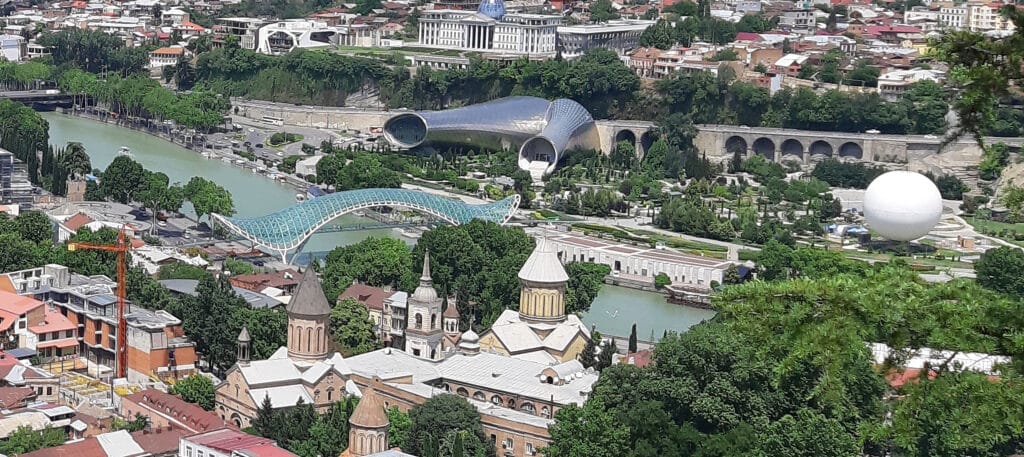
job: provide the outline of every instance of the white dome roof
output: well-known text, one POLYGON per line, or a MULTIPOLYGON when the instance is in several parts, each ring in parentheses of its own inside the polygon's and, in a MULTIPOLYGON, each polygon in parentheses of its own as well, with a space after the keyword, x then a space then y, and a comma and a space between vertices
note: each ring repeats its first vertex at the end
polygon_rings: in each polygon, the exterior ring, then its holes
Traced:
POLYGON ((536 247, 518 273, 520 279, 526 281, 545 283, 562 283, 567 282, 569 278, 551 243, 548 243, 545 237, 538 238, 536 247))
POLYGON ((926 235, 940 220, 943 206, 940 192, 932 181, 919 173, 906 171, 890 171, 876 178, 868 187, 864 197, 864 212, 867 224, 873 230, 887 239, 897 241, 911 241, 926 235))

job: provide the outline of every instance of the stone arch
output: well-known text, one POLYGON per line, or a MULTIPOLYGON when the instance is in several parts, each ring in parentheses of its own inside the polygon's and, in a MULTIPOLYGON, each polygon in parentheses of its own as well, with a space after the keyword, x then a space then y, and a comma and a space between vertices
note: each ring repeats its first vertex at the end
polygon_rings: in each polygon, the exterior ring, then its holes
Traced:
POLYGON ((774 160, 776 148, 775 144, 770 138, 762 137, 754 141, 752 148, 754 153, 762 156, 770 160, 774 160))
POLYGON ((312 327, 307 327, 306 340, 306 350, 307 352, 312 350, 311 347, 311 343, 313 338, 312 327))
POLYGON ((464 397, 468 397, 470 395, 469 394, 468 390, 462 387, 459 387, 456 391, 457 394, 464 397))
POLYGON ((821 155, 831 157, 833 153, 833 149, 832 145, 827 142, 822 140, 819 140, 812 143, 807 151, 813 156, 821 155))
POLYGON ((437 328, 437 316, 436 314, 432 314, 431 316, 431 320, 430 329, 432 330, 437 328))
POLYGON ((496 395, 492 395, 491 399, 491 403, 497 405, 501 405, 504 403, 503 402, 500 396, 496 395))
POLYGON ((863 158, 863 148, 858 144, 854 142, 846 142, 841 145, 838 152, 839 156, 845 158, 851 158, 859 160, 863 158))
POLYGON ((323 328, 318 326, 316 332, 316 348, 318 351, 322 350, 323 346, 323 328))
POLYGON ((642 149, 644 155, 648 151, 649 151, 655 140, 652 132, 648 130, 643 132, 640 137, 640 148, 638 148, 638 154, 641 154, 640 149, 642 149))
POLYGON ((636 146, 637 138, 635 133, 631 130, 627 129, 619 130, 615 135, 615 139, 614 143, 617 144, 621 141, 626 141, 635 146, 636 146))
POLYGON ((484 393, 480 391, 476 391, 473 395, 473 399, 481 401, 485 401, 486 397, 484 393))
POLYGON ((241 428, 242 424, 241 419, 238 413, 233 413, 231 416, 231 420, 237 427, 241 428))
POLYGON ((295 350, 300 352, 302 345, 303 328, 297 325, 295 328, 295 350))
POLYGON ((516 407, 516 403, 515 399, 512 399, 510 398, 507 403, 507 407, 511 409, 513 409, 516 407))
POLYGON ((524 403, 520 406, 520 410, 526 412, 533 414, 537 413, 536 412, 536 409, 532 403, 526 402, 528 403, 524 403))
POLYGON ((415 324, 415 329, 422 329, 423 323, 423 318, 421 314, 417 313, 414 320, 415 324))
POLYGON ((748 154, 748 146, 747 142, 743 137, 739 136, 731 136, 726 140, 725 145, 725 149, 728 154, 732 154, 737 151, 744 155, 748 154))
POLYGON ((786 156, 791 155, 799 157, 802 159, 803 154, 805 151, 803 144, 799 141, 791 138, 786 140, 782 143, 780 147, 780 151, 782 156, 786 156))

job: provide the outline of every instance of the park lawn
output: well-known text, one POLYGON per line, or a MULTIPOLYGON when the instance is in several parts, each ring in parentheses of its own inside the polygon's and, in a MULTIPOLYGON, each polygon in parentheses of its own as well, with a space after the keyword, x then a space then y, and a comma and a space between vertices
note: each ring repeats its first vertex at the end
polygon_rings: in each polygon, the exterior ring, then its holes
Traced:
MULTIPOLYGON (((1003 230, 1008 230, 1024 234, 1024 223, 1008 223, 983 219, 979 219, 975 217, 965 217, 964 219, 979 232, 997 233, 1003 230)), ((994 235, 987 235, 1002 239, 1020 246, 1024 247, 1024 242, 1005 237, 994 235)))

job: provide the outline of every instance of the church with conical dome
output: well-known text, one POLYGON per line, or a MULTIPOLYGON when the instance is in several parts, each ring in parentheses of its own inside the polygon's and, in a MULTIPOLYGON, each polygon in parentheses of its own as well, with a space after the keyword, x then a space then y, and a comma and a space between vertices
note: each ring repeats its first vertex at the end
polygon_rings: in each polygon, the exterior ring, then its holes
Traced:
POLYGON ((485 333, 480 336, 479 347, 483 350, 539 363, 556 363, 574 360, 590 340, 590 331, 577 315, 565 313, 566 286, 569 278, 552 245, 543 238, 539 238, 536 247, 518 273, 520 284, 519 310, 505 310, 485 333))
POLYGON ((263 402, 268 399, 274 409, 294 406, 300 400, 324 412, 333 403, 349 395, 359 395, 359 390, 349 378, 352 372, 340 353, 329 353, 330 342, 329 325, 331 309, 315 272, 308 268, 302 276, 286 309, 288 315, 287 344, 265 360, 251 360, 250 350, 252 339, 247 328, 243 327, 238 337, 238 361, 226 374, 224 381, 216 387, 216 413, 223 419, 242 427, 249 426, 263 402))

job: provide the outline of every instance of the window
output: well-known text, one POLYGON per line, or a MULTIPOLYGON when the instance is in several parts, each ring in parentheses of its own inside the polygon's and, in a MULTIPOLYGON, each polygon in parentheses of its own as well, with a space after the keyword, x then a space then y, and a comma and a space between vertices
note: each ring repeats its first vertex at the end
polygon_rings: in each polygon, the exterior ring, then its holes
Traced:
POLYGON ((502 400, 501 399, 498 395, 495 395, 491 397, 491 401, 493 404, 501 406, 500 405, 502 404, 502 400))
POLYGON ((204 457, 204 453, 203 450, 199 449, 197 451, 197 457, 204 457))
POLYGON ((193 455, 193 448, 190 446, 186 446, 186 457, 192 457, 193 455))
POLYGON ((511 438, 507 438, 507 439, 503 441, 503 448, 507 450, 512 450, 514 446, 514 442, 511 438))
POLYGON ((52 387, 48 387, 50 386, 46 387, 46 395, 48 396, 52 395, 52 387))
POLYGON ((477 391, 478 392, 474 393, 473 397, 475 400, 484 401, 486 400, 485 394, 483 392, 477 391))
POLYGON ((534 455, 535 451, 534 447, 532 443, 526 443, 526 455, 534 455))

